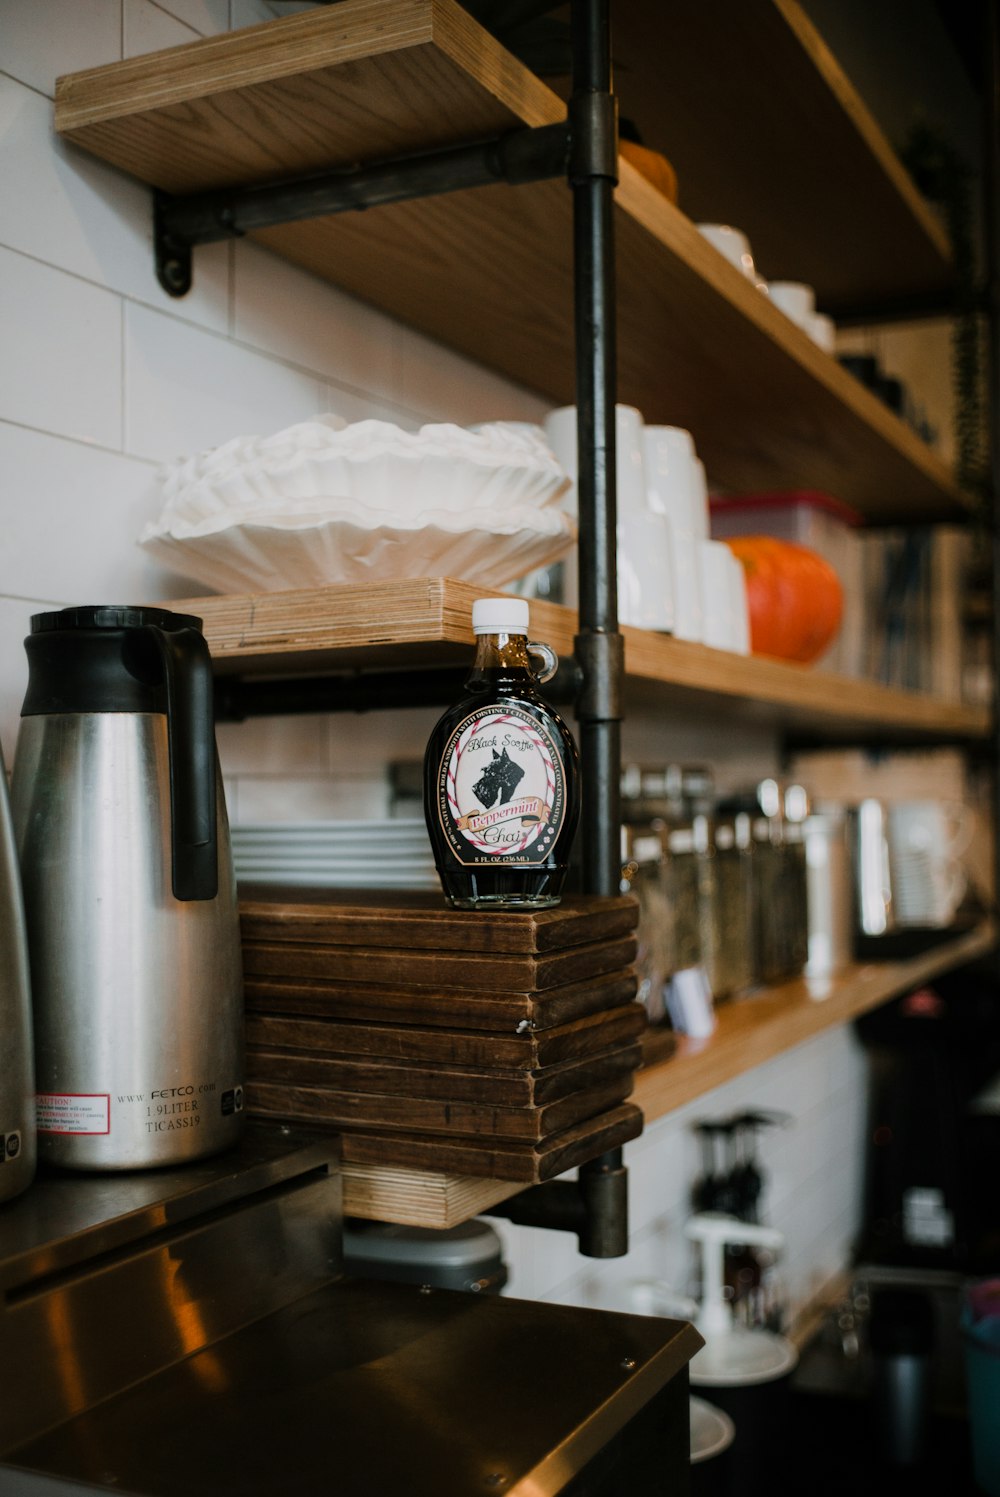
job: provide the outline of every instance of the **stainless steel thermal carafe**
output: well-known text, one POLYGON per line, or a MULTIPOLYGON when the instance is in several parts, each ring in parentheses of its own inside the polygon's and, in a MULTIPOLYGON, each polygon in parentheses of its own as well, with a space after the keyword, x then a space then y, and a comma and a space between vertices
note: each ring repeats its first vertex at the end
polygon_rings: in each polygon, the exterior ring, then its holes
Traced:
POLYGON ((21 887, 8 799, 6 771, 0 751, 0 1201, 5 1201, 25 1190, 34 1177, 36 1158, 35 1108, 28 960, 21 887))
POLYGON ((159 609, 97 606, 36 615, 27 641, 29 676, 12 785, 14 827, 20 860, 32 977, 37 1081, 38 1147, 42 1159, 77 1169, 130 1169, 184 1162, 224 1149, 238 1140, 243 1102, 242 978, 236 889, 214 735, 210 657, 197 619, 159 609))

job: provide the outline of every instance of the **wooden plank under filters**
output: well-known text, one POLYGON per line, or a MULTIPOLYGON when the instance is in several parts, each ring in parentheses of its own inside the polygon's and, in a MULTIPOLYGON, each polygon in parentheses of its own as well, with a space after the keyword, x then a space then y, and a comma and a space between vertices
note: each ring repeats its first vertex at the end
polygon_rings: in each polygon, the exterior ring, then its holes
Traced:
POLYGON ((396 947, 412 951, 448 951, 481 954, 545 954, 621 937, 635 929, 639 906, 633 896, 567 896, 558 906, 534 911, 498 910, 459 911, 449 906, 441 894, 428 892, 353 891, 261 885, 241 889, 240 906, 241 928, 245 942, 345 946, 361 949, 396 947))
POLYGON ((428 988, 398 988, 306 978, 247 977, 244 984, 247 1010, 250 1014, 311 1016, 348 1021, 416 1022, 425 1027, 440 1026, 477 1032, 514 1033, 525 1027, 539 1031, 571 1022, 588 1014, 606 1011, 633 1000, 638 987, 635 973, 628 971, 555 987, 544 992, 428 988))
POLYGON ((521 1186, 511 1181, 477 1177, 455 1172, 406 1168, 384 1163, 373 1165, 342 1162, 345 1214, 368 1220, 389 1221, 403 1225, 439 1229, 450 1228, 486 1211, 492 1206, 516 1193, 521 1186))

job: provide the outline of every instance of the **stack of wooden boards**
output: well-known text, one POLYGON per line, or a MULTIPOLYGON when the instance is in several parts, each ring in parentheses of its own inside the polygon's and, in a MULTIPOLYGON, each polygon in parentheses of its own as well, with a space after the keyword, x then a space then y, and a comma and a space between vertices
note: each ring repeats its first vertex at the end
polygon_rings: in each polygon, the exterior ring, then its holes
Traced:
POLYGON ((343 891, 246 887, 240 893, 247 1008, 247 1106, 255 1115, 331 1126, 342 1134, 345 1163, 389 1165, 532 1183, 553 1177, 636 1137, 643 1127, 640 1110, 627 1102, 641 1057, 645 1012, 635 1000, 636 902, 633 898, 570 897, 552 909, 529 912, 465 912, 450 909, 438 894, 349 894, 343 891))

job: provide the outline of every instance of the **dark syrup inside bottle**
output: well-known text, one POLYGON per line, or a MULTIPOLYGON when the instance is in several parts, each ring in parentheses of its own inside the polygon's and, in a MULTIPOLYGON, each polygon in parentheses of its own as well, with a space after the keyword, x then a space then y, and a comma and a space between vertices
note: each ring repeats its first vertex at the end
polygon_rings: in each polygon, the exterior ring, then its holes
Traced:
POLYGON ((463 698, 443 715, 429 739, 424 765, 424 805, 428 829, 443 890, 451 905, 461 908, 544 908, 558 903, 579 815, 579 770, 576 746, 567 727, 539 696, 528 650, 526 605, 519 601, 525 632, 514 632, 510 625, 488 633, 477 627, 477 651, 463 698))

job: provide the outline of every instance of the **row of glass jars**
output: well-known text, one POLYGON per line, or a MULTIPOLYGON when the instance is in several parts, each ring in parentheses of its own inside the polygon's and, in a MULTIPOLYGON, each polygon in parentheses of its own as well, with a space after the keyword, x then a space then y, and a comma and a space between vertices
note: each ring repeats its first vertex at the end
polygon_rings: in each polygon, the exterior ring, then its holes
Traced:
POLYGON ((676 972, 702 968, 712 995, 717 999, 799 974, 808 956, 808 922, 803 824, 809 808, 802 787, 764 780, 745 795, 717 804, 710 770, 700 766, 629 767, 623 772, 622 887, 638 896, 640 996, 653 1023, 665 1019, 665 987, 676 972))

